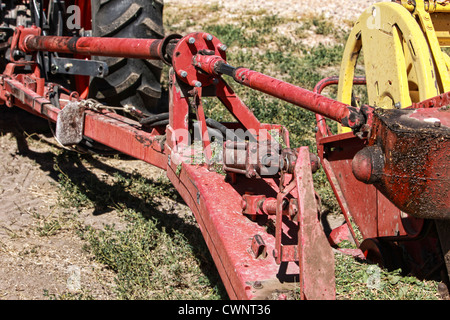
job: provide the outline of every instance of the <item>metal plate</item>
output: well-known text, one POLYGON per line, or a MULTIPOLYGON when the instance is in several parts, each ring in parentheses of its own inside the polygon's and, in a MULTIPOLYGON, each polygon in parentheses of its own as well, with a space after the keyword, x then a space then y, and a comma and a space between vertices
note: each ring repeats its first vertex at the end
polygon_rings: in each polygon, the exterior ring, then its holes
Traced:
MULTIPOLYGON (((93 60, 88 60, 68 58, 60 58, 52 57, 50 60, 50 72, 54 74, 68 74, 90 76, 100 78, 107 76, 109 72, 106 62, 93 60)), ((48 65, 48 60, 47 56, 45 59, 46 65, 48 65)))
POLYGON ((81 106, 76 102, 70 102, 59 112, 56 125, 56 138, 62 145, 67 146, 74 145, 80 143, 83 137, 84 119, 84 114, 85 108, 81 106))

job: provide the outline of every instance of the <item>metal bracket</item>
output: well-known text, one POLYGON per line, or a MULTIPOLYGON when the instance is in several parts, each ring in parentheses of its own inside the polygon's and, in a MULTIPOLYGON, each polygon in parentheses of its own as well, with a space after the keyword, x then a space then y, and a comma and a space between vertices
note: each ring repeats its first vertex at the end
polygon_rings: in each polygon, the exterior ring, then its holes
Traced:
POLYGON ((55 135, 58 142, 65 146, 75 145, 81 142, 83 137, 84 125, 84 115, 85 107, 80 105, 78 102, 70 101, 58 114, 56 125, 56 130, 55 135))
POLYGON ((100 78, 107 76, 109 72, 106 62, 93 60, 88 60, 69 58, 64 58, 56 57, 52 56, 51 58, 45 57, 45 65, 50 65, 50 72, 53 74, 68 74, 90 76, 100 78))

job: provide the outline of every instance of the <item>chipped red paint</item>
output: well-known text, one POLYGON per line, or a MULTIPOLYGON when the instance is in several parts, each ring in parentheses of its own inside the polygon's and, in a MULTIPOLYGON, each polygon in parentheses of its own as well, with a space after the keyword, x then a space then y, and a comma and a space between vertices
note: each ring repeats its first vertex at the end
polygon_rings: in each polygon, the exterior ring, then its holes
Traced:
MULTIPOLYGON (((382 111, 366 107, 359 109, 322 96, 320 91, 328 85, 337 83, 337 78, 324 79, 313 92, 245 68, 224 67, 226 49, 218 39, 206 33, 195 33, 182 37, 173 35, 161 40, 141 39, 42 37, 38 28, 18 28, 11 46, 28 52, 45 51, 89 55, 100 55, 163 60, 174 66, 169 76, 169 125, 146 131, 136 121, 112 112, 87 109, 85 113, 83 135, 98 142, 163 169, 195 216, 210 252, 231 299, 248 299, 285 298, 288 290, 300 285, 300 296, 305 299, 335 299, 333 246, 344 237, 336 231, 327 239, 318 220, 318 206, 312 174, 320 167, 325 171, 346 220, 345 237, 352 236, 359 246, 352 223, 360 228, 366 254, 397 261, 399 251, 409 255, 411 261, 410 270, 424 272, 443 261, 433 224, 424 223, 425 219, 449 219, 448 174, 448 135, 449 113, 444 105, 450 103, 450 95, 446 93, 402 110, 382 111), (275 173, 266 176, 258 174, 264 163, 257 163, 258 171, 248 163, 232 172, 233 167, 225 167, 226 175, 213 171, 209 162, 196 164, 191 161, 194 150, 189 147, 188 137, 184 136, 193 120, 190 111, 196 111, 196 119, 202 124, 203 146, 207 160, 212 158, 201 99, 208 96, 217 96, 238 122, 222 124, 231 129, 252 130, 256 148, 273 141, 267 130, 276 130, 286 146, 280 153, 285 161, 280 161, 275 173), (217 65, 233 70, 235 80, 254 89, 274 96, 316 113, 318 159, 305 147, 291 149, 288 130, 277 124, 262 124, 219 74, 217 65), (325 117, 353 128, 355 132, 333 135, 326 123, 325 117), (268 232, 269 227, 275 226, 275 231, 268 232), (438 263, 429 267, 430 261, 438 263)), ((52 84, 46 84, 34 62, 15 61, 8 65, 0 79, 0 98, 8 106, 18 106, 32 113, 56 122, 60 111, 69 100, 82 102, 77 92, 60 95, 60 109, 53 105, 47 97, 52 90, 52 84), (30 63, 32 72, 28 74, 17 74, 16 69, 30 63)), ((365 84, 365 79, 355 79, 355 84, 365 84)), ((362 252, 355 249, 351 254, 361 256, 362 252)))
POLYGON ((448 151, 450 147, 450 111, 445 108, 429 109, 378 110, 374 114, 372 132, 369 141, 369 146, 360 151, 356 157, 365 151, 365 157, 373 164, 370 174, 370 182, 401 210, 417 218, 450 220, 450 155, 448 151), (366 153, 367 148, 371 148, 372 152, 366 153))
MULTIPOLYGON (((439 239, 432 227, 427 227, 423 218, 445 218, 449 211, 449 186, 448 131, 445 127, 448 120, 448 112, 444 104, 449 102, 447 93, 402 110, 390 110, 383 116, 383 110, 373 112, 370 140, 361 140, 352 133, 332 134, 322 115, 316 115, 318 129, 316 136, 318 153, 321 159, 321 164, 326 174, 340 206, 352 236, 358 246, 362 245, 357 238, 352 226, 357 226, 362 235, 365 253, 383 260, 386 266, 397 268, 402 267, 418 277, 424 277, 435 272, 436 265, 444 262, 440 250, 439 239), (405 125, 418 124, 422 129, 409 128, 409 133, 405 125), (404 261, 397 256, 398 252, 410 258, 404 261), (382 246, 366 246, 374 243, 387 243, 382 246), (428 127, 428 134, 424 133, 424 127, 428 127), (410 212, 410 214, 401 211, 399 207, 410 212), (425 193, 417 192, 417 188, 425 193), (431 209, 435 205, 437 210, 431 209), (434 125, 439 118, 439 123, 434 125), (422 159, 422 164, 417 163, 422 159)), ((315 91, 320 92, 328 85, 338 85, 338 78, 327 78, 317 85, 315 91)), ((364 79, 358 78, 353 83, 362 85, 366 83, 364 79)), ((331 242, 337 241, 336 234, 332 233, 331 242)))

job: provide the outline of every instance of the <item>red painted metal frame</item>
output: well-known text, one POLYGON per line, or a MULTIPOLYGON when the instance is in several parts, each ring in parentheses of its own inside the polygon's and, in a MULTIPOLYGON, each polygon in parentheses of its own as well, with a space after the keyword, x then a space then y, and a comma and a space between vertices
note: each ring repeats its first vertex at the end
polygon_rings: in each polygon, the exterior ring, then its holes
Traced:
MULTIPOLYGON (((349 226, 351 226, 350 219, 352 218, 361 231, 363 238, 367 238, 394 234, 398 232, 405 234, 404 230, 397 228, 402 225, 400 211, 386 199, 371 185, 366 184, 359 181, 353 176, 352 169, 352 161, 355 154, 367 145, 367 141, 357 138, 352 132, 341 134, 332 135, 330 129, 326 124, 326 120, 320 115, 316 114, 316 118, 318 130, 316 135, 318 154, 321 159, 322 166, 329 180, 349 226), (394 221, 391 217, 397 217, 394 221)), ((326 86, 338 84, 339 79, 335 77, 331 77, 323 80, 316 85, 314 91, 320 93, 326 86)), ((358 78, 353 82, 358 85, 364 85, 366 80, 362 78, 358 78)))
POLYGON ((28 29, 25 29, 22 25, 15 29, 22 33, 19 39, 19 49, 28 53, 39 51, 46 51, 73 54, 85 55, 89 56, 93 55, 97 55, 116 57, 123 57, 141 59, 163 59, 159 54, 163 40, 159 39, 113 38, 91 37, 72 37, 50 36, 37 36, 29 35, 28 29))
MULTIPOLYGON (((382 241, 387 244, 379 254, 384 254, 383 261, 386 267, 393 266, 393 268, 402 267, 420 278, 424 278, 435 272, 442 260, 436 232, 431 230, 425 220, 403 213, 373 185, 364 183, 355 178, 352 168, 352 162, 356 153, 368 145, 370 141, 358 139, 352 132, 340 134, 332 134, 323 116, 316 113, 317 130, 316 137, 318 153, 322 165, 341 209, 352 238, 363 251, 357 250, 349 253, 356 256, 369 255, 367 241, 382 241), (407 261, 397 265, 398 255, 408 255, 407 261), (357 227, 364 241, 360 243, 353 227, 357 227), (399 251, 397 256, 393 254, 395 250, 399 251)), ((449 99, 449 93, 412 105, 411 108, 427 108, 448 103, 449 99)), ((331 77, 322 80, 316 85, 314 92, 321 93, 324 88, 331 85, 338 85, 339 77, 331 77)), ((335 233, 331 234, 329 239, 331 244, 341 241, 346 238, 337 234, 343 230, 337 229, 335 233)), ((365 78, 354 78, 354 85, 365 85, 365 78)), ((422 109, 418 111, 419 115, 428 109, 422 109)))
MULTIPOLYGON (((192 210, 201 228, 207 244, 229 294, 233 298, 241 299, 256 298, 268 298, 275 289, 280 293, 292 287, 301 269, 304 282, 313 281, 318 278, 317 270, 333 276, 332 280, 322 280, 324 286, 309 285, 301 297, 312 299, 331 299, 335 298, 334 275, 334 258, 324 235, 321 242, 302 232, 292 238, 292 232, 303 231, 298 228, 298 222, 283 223, 279 214, 267 218, 274 219, 279 231, 274 235, 266 232, 265 227, 243 215, 242 201, 247 192, 263 195, 268 198, 273 198, 279 195, 293 195, 298 199, 299 185, 294 183, 290 190, 280 193, 278 180, 268 178, 257 181, 237 175, 232 183, 226 182, 223 175, 209 171, 205 165, 190 165, 191 152, 183 156, 183 150, 187 147, 184 140, 175 132, 187 128, 186 120, 189 115, 189 94, 180 89, 184 85, 178 81, 178 77, 173 72, 172 83, 170 113, 173 117, 173 125, 167 127, 167 136, 172 145, 166 145, 166 151, 170 153, 170 164, 167 169, 167 175, 192 210), (327 261, 321 265, 312 261, 300 263, 300 267, 294 262, 298 259, 293 252, 304 252, 303 257, 317 254, 320 250, 329 251, 322 258, 327 261), (256 236, 264 243, 264 250, 268 255, 264 258, 256 257, 251 249, 256 236), (294 248, 291 243, 310 243, 311 247, 301 246, 294 248), (291 234, 291 240, 285 244, 285 234, 291 234), (282 258, 281 252, 284 247, 284 254, 282 258), (324 239, 327 245, 323 248, 324 239)), ((215 87, 217 96, 232 113, 243 127, 253 129, 255 133, 262 129, 276 128, 280 126, 261 124, 225 82, 221 78, 215 87)), ((311 176, 311 165, 308 152, 308 165, 304 158, 297 168, 298 174, 306 172, 311 176)), ((311 207, 301 213, 312 223, 316 219, 317 224, 317 212, 311 207)), ((309 197, 308 202, 315 202, 315 193, 310 193, 302 197, 309 197)), ((312 176, 310 180, 301 180, 313 190, 312 176)), ((320 240, 320 232, 315 232, 315 237, 320 240)), ((193 92, 194 98, 197 93, 193 92)))
MULTIPOLYGON (((236 299, 272 298, 274 293, 281 294, 299 283, 301 297, 305 299, 335 299, 333 253, 318 221, 316 198, 313 187, 310 155, 306 146, 295 150, 297 156, 293 174, 282 172, 280 176, 252 179, 233 173, 225 175, 210 170, 211 151, 201 99, 211 91, 238 121, 227 126, 251 130, 259 143, 269 140, 268 130, 278 130, 289 149, 288 133, 282 126, 261 123, 214 69, 218 62, 225 62, 224 48, 218 39, 203 33, 194 33, 178 40, 173 52, 174 69, 169 73, 170 98, 169 109, 169 125, 165 128, 156 127, 150 132, 145 131, 138 122, 111 112, 85 111, 84 135, 112 148, 166 170, 169 178, 193 212, 230 297, 236 299), (266 197, 272 214, 244 214, 243 201, 246 195, 266 197), (195 111, 202 134, 202 150, 192 149, 188 137, 191 110, 195 111), (204 152, 206 162, 201 164, 192 163, 192 153, 204 152), (285 214, 284 202, 289 203, 290 210, 299 214, 285 214), (267 232, 268 221, 275 225, 275 232, 267 232), (266 254, 254 254, 263 250, 266 254)), ((422 221, 409 217, 404 217, 396 207, 372 186, 356 180, 352 172, 351 163, 354 155, 366 145, 368 141, 357 138, 353 133, 332 135, 325 122, 324 116, 356 128, 371 121, 371 113, 365 115, 355 108, 317 94, 326 86, 337 81, 329 79, 319 84, 315 93, 245 68, 237 68, 233 78, 240 83, 290 102, 323 115, 317 118, 318 128, 317 139, 319 156, 349 226, 351 219, 359 226, 364 238, 403 236, 411 235, 411 230, 404 225, 413 225, 418 233, 423 227, 422 221)), ((164 50, 168 40, 47 37, 40 36, 39 28, 26 29, 19 27, 13 37, 12 48, 32 53, 40 50, 76 54, 116 56, 149 59, 167 59, 164 50)), ((48 97, 54 85, 43 81, 35 62, 16 61, 8 65, 0 80, 0 98, 9 106, 16 105, 34 114, 56 121, 61 110, 52 105, 48 97), (31 65, 32 73, 17 75, 18 66, 31 65)), ((60 98, 61 109, 70 100, 79 100, 78 93, 68 93, 60 98)), ((436 248, 432 241, 421 248, 436 248)), ((449 98, 445 95, 429 103, 449 98)))
MULTIPOLYGON (((317 270, 333 275, 334 260, 322 267, 304 260, 298 265, 295 261, 299 259, 294 252, 300 253, 303 258, 314 254, 317 242, 308 240, 308 234, 301 233, 296 221, 284 221, 286 217, 277 220, 278 231, 276 235, 268 233, 265 226, 254 219, 243 214, 242 197, 250 191, 255 194, 261 194, 274 199, 280 192, 278 178, 268 178, 257 180, 249 179, 242 176, 230 174, 231 184, 224 175, 209 170, 207 164, 192 164, 189 160, 191 155, 185 138, 180 132, 188 129, 189 110, 194 105, 199 122, 205 123, 201 102, 204 92, 203 88, 189 87, 187 91, 181 89, 187 87, 173 71, 170 75, 172 85, 169 124, 166 128, 156 128, 149 132, 144 131, 138 122, 112 112, 85 110, 84 135, 112 148, 166 170, 168 176, 194 214, 229 295, 232 299, 257 299, 286 297, 286 293, 298 286, 300 269, 305 290, 301 290, 303 298, 314 299, 334 298, 334 281, 328 282, 326 290, 313 285, 317 270), (260 245, 267 254, 256 256, 252 250, 255 237, 260 240, 260 245), (311 242, 312 247, 304 246, 294 248, 291 244, 311 242), (160 141, 164 134, 166 138, 163 146, 160 141)), ((62 37, 40 37, 38 28, 27 29, 19 28, 15 36, 15 44, 24 51, 49 50, 78 54, 121 55, 128 57, 161 59, 161 40, 126 39, 114 42, 104 39, 89 38, 74 40, 62 37), (147 49, 133 52, 129 46, 124 51, 122 47, 123 42, 147 49)), ((47 98, 54 84, 43 82, 37 68, 30 74, 16 74, 19 65, 26 62, 16 62, 9 65, 1 78, 0 98, 10 106, 16 105, 32 113, 56 122, 60 111, 47 98)), ((259 136, 260 130, 279 130, 289 147, 288 132, 278 125, 261 124, 249 109, 220 77, 214 83, 215 95, 238 121, 233 126, 253 130, 258 138, 267 139, 266 135, 259 136)), ((299 176, 307 172, 311 175, 309 152, 302 151, 296 169, 296 179, 289 195, 296 198, 300 195, 310 198, 304 200, 309 203, 315 203, 312 180, 301 180, 299 176), (309 189, 307 196, 300 193, 300 182, 309 189)), ((305 205, 305 210, 299 215, 317 226, 317 211, 305 205)), ((60 96, 61 109, 70 100, 79 100, 77 92, 60 96)), ((190 35, 200 42, 204 35, 199 33, 190 35)), ((328 257, 332 257, 331 248, 327 245, 323 250, 328 250, 328 257)), ((263 220, 276 218, 263 216, 263 220)))

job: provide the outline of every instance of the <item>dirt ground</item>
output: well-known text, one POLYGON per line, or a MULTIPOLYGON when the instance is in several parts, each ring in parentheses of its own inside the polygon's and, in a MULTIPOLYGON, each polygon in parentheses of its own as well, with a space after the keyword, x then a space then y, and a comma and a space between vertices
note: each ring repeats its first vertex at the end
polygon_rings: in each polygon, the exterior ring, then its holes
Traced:
MULTIPOLYGON (((113 291, 113 274, 94 261, 92 257, 83 248, 84 242, 71 230, 62 230, 51 236, 42 236, 39 232, 39 228, 46 219, 59 214, 58 199, 57 174, 53 168, 55 151, 59 148, 52 136, 46 121, 30 116, 19 110, 12 110, 0 106, 0 300, 26 300, 47 299, 69 293, 80 293, 80 287, 87 291, 94 299, 115 299, 113 291)), ((276 10, 291 10, 295 14, 299 14, 305 6, 326 12, 331 16, 351 4, 351 8, 346 11, 346 19, 353 18, 374 1, 361 0, 352 2, 348 1, 327 1, 319 8, 320 1, 265 1, 266 6, 276 10)), ((111 167, 117 167, 130 171, 136 168, 150 176, 156 176, 162 174, 160 170, 138 161, 128 161, 124 163, 119 160, 109 159, 106 164, 111 167)), ((77 213, 84 223, 100 227, 105 223, 120 222, 113 212, 97 216, 89 209, 77 213)), ((254 6, 257 2, 256 1, 219 1, 225 10, 232 11, 245 6, 254 6)), ((167 0, 167 4, 175 5, 182 2, 178 0, 167 0)), ((101 168, 92 167, 100 175, 104 173, 101 168)))
POLYGON ((192 7, 195 11, 195 7, 207 4, 215 4, 222 11, 224 19, 240 13, 240 12, 264 10, 273 15, 296 17, 300 18, 306 15, 321 15, 333 20, 337 23, 343 23, 346 21, 355 21, 364 10, 368 8, 371 4, 381 2, 390 2, 390 0, 333 0, 324 1, 310 0, 267 0, 263 1, 245 0, 192 0, 188 1, 180 0, 164 0, 165 5, 170 5, 184 7, 192 7))
MULTIPOLYGON (((82 248, 84 244, 73 231, 62 231, 49 237, 40 235, 39 226, 52 216, 60 214, 57 196, 56 173, 53 168, 55 148, 59 148, 50 134, 48 123, 18 110, 10 110, 2 107, 0 119, 0 237, 0 299, 18 299, 25 300, 50 298, 67 292, 76 293, 83 287, 99 299, 113 298, 111 287, 113 285, 112 274, 97 264, 82 248), (37 143, 34 139, 42 141, 37 143)), ((114 217, 100 216, 94 217, 91 212, 81 212, 82 218, 99 225, 114 217)))
MULTIPOLYGON (((99 212, 94 209, 85 209, 65 208, 58 204, 58 172, 54 169, 56 155, 61 149, 54 138, 47 121, 29 114, 17 108, 0 107, 0 300, 33 300, 52 299, 60 297, 104 300, 115 299, 114 290, 114 273, 95 261, 91 255, 83 248, 86 244, 76 233, 77 227, 63 224, 56 232, 51 232, 51 221, 76 215, 77 223, 102 229, 106 224, 121 228, 124 223, 116 211, 99 212)), ((96 160, 83 168, 74 167, 70 170, 86 169, 101 181, 105 181, 116 173, 127 173, 138 172, 145 178, 154 179, 166 175, 164 171, 138 160, 96 156, 96 160)), ((179 215, 191 214, 190 209, 182 203, 166 198, 161 204, 161 210, 179 215)))

